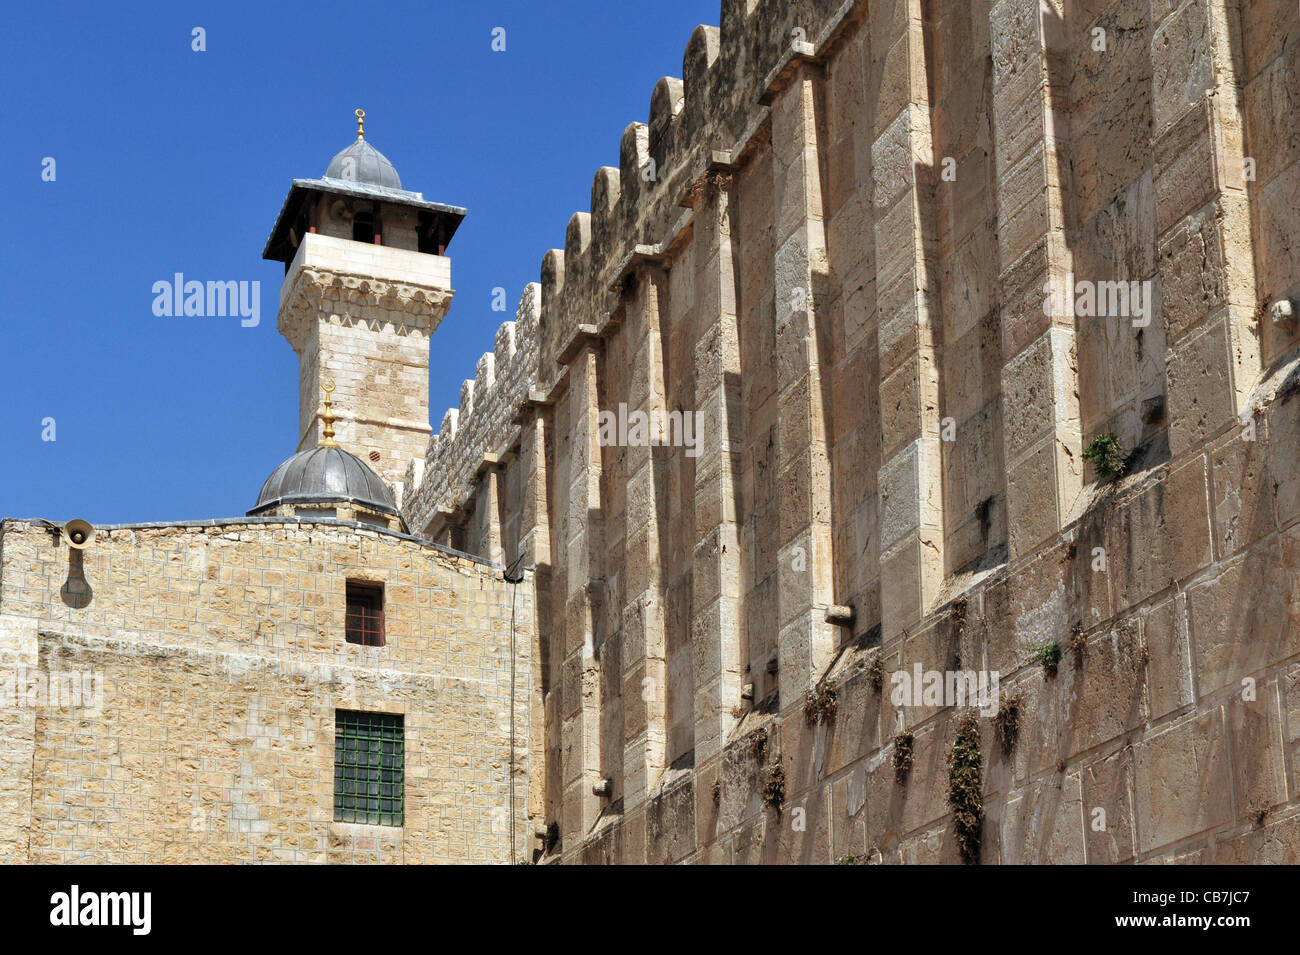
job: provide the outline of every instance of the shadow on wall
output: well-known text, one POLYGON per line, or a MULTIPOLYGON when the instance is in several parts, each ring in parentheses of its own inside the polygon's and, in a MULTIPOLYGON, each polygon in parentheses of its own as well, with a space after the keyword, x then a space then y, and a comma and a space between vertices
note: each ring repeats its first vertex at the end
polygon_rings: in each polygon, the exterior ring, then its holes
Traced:
POLYGON ((70 549, 68 575, 60 591, 60 595, 64 604, 74 609, 83 609, 89 605, 93 597, 94 592, 85 576, 82 550, 70 549))

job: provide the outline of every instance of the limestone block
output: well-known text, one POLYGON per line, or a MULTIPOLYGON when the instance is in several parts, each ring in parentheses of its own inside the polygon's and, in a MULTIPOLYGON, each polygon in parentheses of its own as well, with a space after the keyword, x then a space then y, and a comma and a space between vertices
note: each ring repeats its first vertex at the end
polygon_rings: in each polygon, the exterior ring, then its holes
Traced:
POLYGON ((1279 291, 1295 289, 1300 271, 1300 241, 1297 241, 1295 224, 1300 214, 1300 163, 1293 163, 1259 191, 1258 207, 1257 260, 1260 264, 1258 279, 1260 288, 1279 291))
POLYGON ((1088 863, 1093 864, 1114 864, 1132 861, 1135 849, 1135 821, 1132 790, 1133 784, 1133 751, 1126 748, 1089 763, 1081 769, 1083 828, 1088 863))
POLYGON ((1227 298, 1221 238, 1212 207, 1201 207, 1163 234, 1159 244, 1161 303, 1168 341, 1173 344, 1226 303, 1227 298))
POLYGON ((1170 471, 1167 480, 1151 484, 1131 499, 1127 499, 1112 508, 1107 519, 1106 552, 1115 610, 1120 611, 1141 601, 1165 588, 1171 582, 1185 580, 1196 570, 1210 564, 1211 552, 1207 486, 1204 459, 1197 457, 1170 471), (1180 515, 1175 522, 1171 514, 1180 515))
POLYGON ((1147 737, 1134 744, 1135 799, 1138 822, 1139 852, 1146 853, 1227 822, 1231 819, 1231 785, 1227 739, 1222 706, 1177 724, 1164 731, 1147 737))
POLYGON ((1233 775, 1238 819, 1253 822, 1258 811, 1272 808, 1287 801, 1286 759, 1283 744, 1283 718, 1278 680, 1271 679, 1266 682, 1261 679, 1253 689, 1253 699, 1246 699, 1246 692, 1239 693, 1227 707, 1227 726, 1232 748, 1233 775))
POLYGON ((1009 864, 1082 864, 1085 860, 1083 825, 1083 811, 1080 776, 1075 772, 1067 776, 1052 778, 1021 791, 1009 799, 1001 823, 1001 862, 1009 864))
POLYGON ((1011 466, 1007 484, 1007 523, 1009 530, 1009 547, 1012 555, 1019 556, 1029 553, 1037 545, 1059 529, 1059 518, 1056 503, 1058 495, 1056 472, 1057 447, 1052 437, 1044 437, 1011 466))
MULTIPOLYGON (((859 668, 848 678, 836 684, 837 701, 836 718, 827 730, 827 746, 824 767, 826 775, 833 774, 863 759, 888 744, 895 734, 896 709, 889 704, 891 685, 887 676, 900 667, 898 651, 882 654, 882 667, 886 680, 879 692, 874 688, 864 668, 859 668)), ((861 793, 858 806, 865 797, 865 791, 860 789, 865 778, 855 783, 861 793)))
POLYGON ((950 813, 946 798, 947 753, 950 743, 950 733, 945 733, 946 725, 951 721, 946 720, 915 730, 914 762, 906 784, 900 784, 895 777, 892 746, 883 751, 879 758, 868 761, 866 788, 867 842, 886 850, 897 845, 902 837, 928 824, 939 821, 950 813))
POLYGON ((1157 26, 1152 39, 1151 48, 1154 128, 1158 133, 1182 115, 1184 111, 1198 104, 1214 85, 1214 54, 1209 12, 1203 3, 1185 3, 1157 26))
POLYGON ((1154 607, 1143 619, 1143 645, 1148 653, 1147 674, 1150 719, 1157 720, 1193 702, 1192 664, 1187 630, 1186 601, 1184 595, 1179 595, 1154 607))

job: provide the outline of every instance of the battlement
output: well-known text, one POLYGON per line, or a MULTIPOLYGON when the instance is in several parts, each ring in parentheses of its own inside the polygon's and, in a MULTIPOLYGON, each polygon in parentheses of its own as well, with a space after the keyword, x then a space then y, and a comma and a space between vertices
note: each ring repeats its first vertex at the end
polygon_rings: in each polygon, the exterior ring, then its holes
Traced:
POLYGON ((592 180, 590 211, 575 211, 566 226, 564 248, 548 250, 541 263, 540 282, 528 285, 521 299, 518 319, 498 329, 495 350, 481 357, 474 378, 463 383, 459 408, 448 410, 424 460, 408 468, 403 485, 412 489, 403 508, 409 525, 424 529, 438 506, 456 510, 473 491, 473 478, 485 455, 501 451, 515 432, 516 411, 534 389, 548 394, 560 376, 563 351, 582 326, 605 327, 618 299, 621 281, 637 255, 660 254, 690 228, 694 186, 708 171, 737 157, 762 134, 769 108, 761 102, 791 61, 831 53, 841 32, 863 15, 858 0, 722 0, 720 26, 700 25, 692 32, 683 55, 682 78, 663 77, 653 86, 647 123, 631 122, 619 140, 619 167, 599 167, 592 180))
POLYGON ((518 430, 515 412, 536 382, 538 357, 537 332, 539 313, 540 288, 535 282, 524 289, 514 321, 503 323, 496 332, 494 351, 483 354, 477 364, 475 377, 462 382, 460 407, 446 410, 439 429, 431 438, 424 461, 413 461, 406 472, 404 486, 412 489, 403 506, 408 526, 425 532, 439 506, 454 510, 473 491, 474 477, 486 456, 508 451, 518 430))

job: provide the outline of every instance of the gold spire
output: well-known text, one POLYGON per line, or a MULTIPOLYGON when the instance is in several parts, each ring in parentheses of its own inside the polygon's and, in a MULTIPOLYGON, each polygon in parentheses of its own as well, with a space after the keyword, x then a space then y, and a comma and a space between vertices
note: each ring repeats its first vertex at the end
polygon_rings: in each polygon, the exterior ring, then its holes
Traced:
POLYGON ((332 380, 322 386, 325 392, 325 399, 322 417, 323 423, 323 438, 319 445, 323 447, 338 447, 334 439, 335 434, 333 426, 334 418, 331 396, 336 387, 332 380))
POLYGON ((364 121, 365 113, 364 109, 359 108, 354 111, 357 121, 357 133, 359 141, 364 139, 364 121))

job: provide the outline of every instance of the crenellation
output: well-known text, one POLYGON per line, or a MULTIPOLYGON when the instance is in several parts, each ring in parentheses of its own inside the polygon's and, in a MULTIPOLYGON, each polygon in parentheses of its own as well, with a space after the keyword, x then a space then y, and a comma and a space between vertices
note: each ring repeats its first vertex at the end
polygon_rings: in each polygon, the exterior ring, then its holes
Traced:
MULTIPOLYGON (((518 431, 514 424, 519 409, 537 383, 538 340, 542 287, 535 282, 524 289, 514 321, 501 324, 495 336, 495 351, 485 353, 479 360, 475 379, 467 380, 462 387, 460 408, 446 411, 439 434, 430 442, 423 466, 426 479, 418 485, 403 507, 409 526, 426 531, 445 519, 438 516, 440 505, 453 512, 463 507, 467 493, 473 486, 481 464, 488 455, 502 455, 512 450, 518 431)), ((485 515, 476 513, 475 520, 484 521, 485 515)), ((415 475, 408 470, 408 482, 415 475)))

